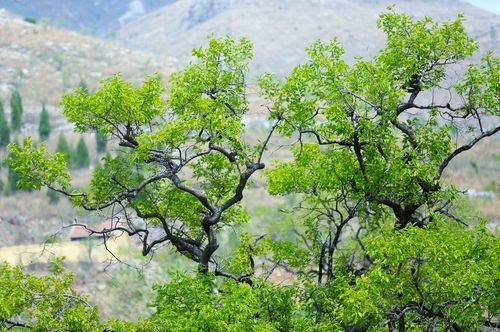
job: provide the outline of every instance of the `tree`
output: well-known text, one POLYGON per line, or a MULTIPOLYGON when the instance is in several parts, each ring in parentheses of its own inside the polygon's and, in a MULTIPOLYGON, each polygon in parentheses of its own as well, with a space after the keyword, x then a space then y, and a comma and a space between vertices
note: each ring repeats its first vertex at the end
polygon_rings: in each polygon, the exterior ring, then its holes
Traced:
MULTIPOLYGON (((20 178, 19 174, 14 168, 9 165, 8 164, 7 173, 7 182, 5 188, 5 190, 7 194, 11 194, 15 193, 18 189, 18 182, 20 178)), ((9 158, 13 158, 14 156, 10 154, 9 153, 9 158)))
POLYGON ((72 150, 65 137, 63 133, 60 133, 58 139, 58 140, 56 148, 56 152, 62 154, 65 158, 65 159, 68 164, 70 162, 70 158, 72 154, 72 150))
POLYGON ((0 266, 0 309, 0 329, 7 330, 61 331, 65 330, 78 331, 94 331, 103 330, 98 320, 97 308, 88 304, 85 297, 78 294, 70 287, 73 280, 72 275, 64 274, 59 261, 54 261, 51 266, 52 276, 37 276, 23 272, 21 267, 12 267, 5 263, 0 266))
POLYGON ((17 132, 20 130, 22 122, 23 107, 22 102, 21 96, 18 90, 14 90, 14 91, 11 96, 10 102, 11 112, 11 126, 13 131, 17 132))
POLYGON ((20 184, 31 188, 48 187, 70 197, 73 204, 90 211, 106 211, 122 218, 116 227, 103 233, 120 232, 139 237, 144 256, 166 243, 197 266, 197 273, 180 273, 168 284, 157 287, 156 314, 141 325, 114 321, 116 330, 206 330, 389 331, 424 330, 472 331, 495 325, 493 318, 500 313, 498 283, 500 240, 463 209, 460 192, 443 181, 442 176, 452 160, 500 130, 499 78, 500 59, 489 52, 478 65, 459 66, 477 50, 477 43, 466 34, 462 17, 437 24, 428 17, 418 20, 390 10, 379 17, 378 26, 387 36, 387 46, 371 59, 358 58, 352 65, 342 59, 343 49, 336 40, 326 43, 318 40, 308 48, 309 61, 296 67, 284 81, 266 73, 257 80, 271 127, 255 145, 245 139, 244 117, 249 108, 245 77, 252 54, 249 40, 210 39, 207 47, 192 51, 197 60, 171 76, 168 98, 162 97, 166 87, 153 75, 137 88, 116 76, 106 79, 93 95, 78 89, 62 99, 63 112, 79 132, 101 132, 114 136, 124 152, 104 158, 104 165, 94 171, 88 192, 74 189, 62 155, 51 155, 45 148, 34 148, 28 137, 22 146, 10 148, 20 157, 10 161, 22 175, 20 184), (265 152, 275 132, 292 141, 292 159, 275 161, 264 173, 269 194, 293 197, 291 206, 282 207, 281 222, 274 217, 259 227, 260 234, 251 234, 244 228, 250 217, 241 203, 250 181, 270 157, 265 152), (292 285, 278 286, 268 280, 277 269, 290 274, 292 285), (220 250, 224 233, 239 233, 238 246, 220 250), (455 83, 446 73, 462 70, 463 76, 455 83), (458 97, 453 100, 440 100, 437 96, 458 97), (151 229, 155 227, 155 237, 150 239, 151 229), (272 228, 278 222, 287 227, 272 228))
POLYGON ((45 103, 43 103, 42 106, 42 110, 40 114, 39 123, 39 129, 38 127, 39 135, 41 140, 46 140, 49 138, 51 131, 50 117, 48 111, 46 110, 45 103))
POLYGON ((47 192, 47 196, 50 204, 56 204, 58 203, 60 199, 60 195, 56 192, 52 190, 48 190, 47 192))
POLYGON ((7 121, 5 118, 4 110, 3 105, 3 103, 0 99, 0 148, 4 147, 8 145, 10 141, 10 129, 8 125, 7 121))
POLYGON ((83 92, 88 94, 90 90, 89 91, 88 85, 84 79, 81 79, 79 83, 79 86, 78 86, 82 91, 83 92))
POLYGON ((90 165, 90 159, 88 150, 85 142, 83 138, 84 137, 80 137, 73 155, 72 158, 73 162, 72 163, 74 167, 78 169, 81 168, 88 168, 90 165))
POLYGON ((102 153, 106 152, 107 138, 108 137, 100 132, 96 132, 96 145, 97 153, 102 153))

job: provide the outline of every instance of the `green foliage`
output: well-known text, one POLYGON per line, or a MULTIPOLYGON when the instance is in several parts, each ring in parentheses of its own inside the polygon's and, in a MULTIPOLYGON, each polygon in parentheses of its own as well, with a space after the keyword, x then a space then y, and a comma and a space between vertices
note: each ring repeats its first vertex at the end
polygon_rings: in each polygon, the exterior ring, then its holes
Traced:
POLYGON ((0 329, 5 330, 12 329, 42 331, 97 331, 101 328, 98 318, 97 308, 88 304, 85 297, 78 294, 70 286, 73 281, 72 274, 64 274, 57 262, 53 266, 54 274, 47 276, 40 276, 24 273, 20 267, 12 267, 5 263, 0 266, 0 329))
POLYGON ((263 331, 292 330, 292 311, 294 307, 295 290, 291 287, 278 287, 260 281, 253 287, 225 279, 219 286, 211 276, 178 274, 170 283, 156 288, 158 294, 155 301, 156 313, 151 319, 154 324, 167 330, 182 331, 263 331))
POLYGON ((356 279, 354 285, 349 285, 349 276, 343 276, 344 281, 339 282, 335 287, 340 287, 337 293, 341 294, 338 319, 346 323, 354 323, 363 321, 375 330, 382 329, 387 326, 387 318, 405 316, 405 328, 418 330, 422 326, 433 326, 437 330, 445 330, 454 324, 467 331, 480 330, 484 320, 484 312, 493 317, 499 313, 500 296, 496 290, 498 279, 497 273, 500 241, 482 225, 470 230, 460 225, 436 222, 427 229, 410 227, 398 232, 385 231, 369 236, 366 240, 367 251, 375 262, 362 278, 356 279), (370 313, 360 317, 359 313, 370 313))
MULTIPOLYGON (((9 165, 20 174, 20 187, 37 189, 46 185, 70 196, 74 205, 90 211, 121 210, 126 221, 112 231, 138 236, 144 256, 167 244, 198 267, 197 274, 178 273, 167 284, 156 286, 155 314, 137 324, 112 320, 106 325, 120 331, 380 331, 474 331, 492 323, 499 312, 498 283, 499 241, 461 200, 461 193, 441 180, 444 171, 453 158, 500 131, 500 126, 480 120, 498 117, 498 58, 489 53, 479 65, 470 65, 461 81, 449 83, 445 74, 455 69, 453 65, 469 58, 478 46, 465 32, 462 16, 438 24, 428 17, 417 20, 389 9, 378 21, 379 28, 387 35, 387 46, 370 59, 356 58, 353 63, 345 62, 339 41, 315 41, 307 50, 309 61, 296 67, 283 81, 267 73, 257 80, 271 126, 266 137, 250 145, 244 123, 249 107, 245 77, 252 54, 251 44, 247 39, 209 38, 208 46, 193 50, 194 60, 184 69, 174 73, 166 87, 155 74, 136 87, 116 75, 101 82, 101 87, 93 94, 82 86, 63 97, 64 114, 80 133, 93 132, 115 138, 119 148, 93 171, 89 188, 81 193, 71 187, 67 164, 71 149, 61 134, 56 155, 26 139, 22 146, 10 145, 9 165), (286 196, 284 208, 268 216, 268 225, 254 225, 255 235, 246 228, 250 215, 240 203, 256 172, 264 168, 264 153, 275 130, 292 143, 290 159, 277 161, 264 173, 270 195, 286 196), (424 96, 442 93, 445 82, 459 100, 441 104, 424 96)), ((89 156, 82 137, 71 160, 72 167, 89 167, 89 156)))
POLYGON ((472 54, 477 48, 477 44, 467 33, 463 24, 464 20, 463 15, 458 15, 457 19, 441 23, 435 22, 429 16, 419 20, 414 20, 409 16, 395 13, 394 8, 390 8, 388 12, 381 14, 377 24, 387 37, 387 45, 377 56, 376 61, 384 66, 384 70, 390 75, 388 79, 394 82, 404 85, 413 81, 417 75, 422 89, 426 89, 434 86, 444 78, 446 67, 444 61, 449 63, 464 59, 472 54))
MULTIPOLYGON (((245 74, 248 70, 248 60, 252 58, 251 49, 251 44, 247 39, 242 39, 238 42, 230 38, 210 39, 208 47, 195 49, 192 54, 199 60, 181 71, 172 75, 170 79, 169 98, 167 105, 172 111, 172 120, 161 123, 156 133, 145 133, 137 137, 140 144, 137 152, 140 158, 145 150, 153 148, 174 148, 195 139, 199 141, 210 138, 212 144, 226 144, 232 150, 243 158, 248 152, 241 138, 244 128, 241 120, 243 115, 247 110, 248 103, 245 94, 245 74)), ((224 167, 211 156, 198 164, 208 169, 213 169, 208 164, 212 164, 216 167, 224 167)))
POLYGON ((491 115, 500 115, 500 106, 498 100, 498 93, 500 86, 500 59, 490 52, 482 58, 481 66, 469 65, 462 81, 456 84, 455 88, 461 95, 466 95, 470 103, 469 102, 468 110, 483 108, 491 115))
POLYGON ((79 83, 79 87, 82 91, 83 93, 87 93, 87 95, 90 91, 88 87, 88 85, 84 79, 81 79, 79 83))
MULTIPOLYGON (((277 129, 284 135, 291 136, 299 132, 301 140, 312 139, 314 147, 301 146, 293 162, 281 164, 269 173, 270 189, 272 193, 310 193, 316 189, 324 196, 335 196, 348 189, 350 199, 367 198, 369 211, 375 211, 380 205, 395 209, 408 210, 408 213, 396 213, 397 221, 402 227, 411 222, 413 212, 425 203, 430 195, 440 195, 438 180, 447 164, 444 158, 453 152, 452 136, 454 125, 440 121, 440 117, 446 117, 447 109, 457 113, 457 118, 473 105, 474 100, 464 98, 466 105, 455 109, 448 105, 415 105, 414 100, 420 92, 439 87, 447 64, 463 60, 476 49, 476 44, 464 31, 462 17, 440 24, 434 23, 429 17, 416 21, 407 16, 388 11, 380 16, 379 27, 387 34, 387 47, 381 50, 373 60, 357 59, 353 65, 348 65, 342 58, 343 50, 336 41, 330 43, 316 42, 308 49, 310 59, 306 64, 298 66, 282 84, 267 74, 258 81, 265 95, 273 101, 271 117, 285 119, 277 129), (417 107, 426 116, 398 119, 406 110, 417 107), (308 149, 315 149, 314 155, 309 155, 308 149), (310 161, 314 164, 313 169, 308 167, 310 161), (316 162, 307 158, 322 159, 316 162), (296 182, 287 184, 278 181, 296 182), (288 178, 289 173, 297 175, 288 178)), ((493 82, 494 76, 490 70, 481 84, 493 82)), ((492 109, 488 107, 482 116, 486 116, 492 109)))
POLYGON ((71 162, 70 161, 70 158, 72 154, 72 150, 63 133, 60 133, 58 139, 57 145, 56 148, 56 152, 62 154, 65 158, 67 163, 71 162))
MULTIPOLYGON (((367 250, 374 262, 369 271, 360 278, 340 268, 336 272, 335 282, 324 285, 306 284, 305 288, 293 286, 276 286, 258 279, 252 287, 232 280, 224 280, 218 284, 212 276, 178 274, 168 284, 155 288, 158 294, 155 302, 156 314, 148 321, 153 330, 162 328, 178 331, 272 331, 276 330, 317 331, 338 330, 346 326, 363 326, 373 331, 387 328, 387 318, 406 312, 406 328, 418 330, 421 326, 432 325, 439 329, 449 328, 454 323, 469 331, 478 330, 484 321, 483 313, 493 316, 498 314, 500 310, 498 292, 496 292, 499 248, 500 241, 482 225, 470 230, 460 225, 437 222, 427 229, 412 227, 396 232, 388 229, 366 239, 367 250), (469 303, 471 297, 476 299, 473 303, 469 303)), ((142 331, 141 327, 127 327, 134 331, 142 331)))
MULTIPOLYGON (((461 147, 451 141, 460 125, 455 123, 456 119, 467 119, 472 115, 484 117, 498 114, 498 59, 489 53, 480 66, 471 65, 462 81, 455 84, 456 92, 462 96, 462 106, 417 102, 419 93, 440 88, 448 66, 471 55, 478 46, 465 32, 461 15, 454 21, 435 23, 429 18, 414 20, 406 15, 395 14, 391 9, 379 17, 379 26, 387 35, 387 46, 371 60, 357 59, 352 66, 342 59, 343 50, 336 41, 330 43, 316 42, 308 49, 310 61, 299 66, 282 82, 267 74, 260 78, 259 83, 264 95, 272 101, 270 118, 283 119, 278 127, 280 133, 289 137, 299 136, 300 143, 292 148, 293 161, 276 161, 274 167, 266 172, 269 193, 276 195, 297 195, 302 199, 293 214, 294 228, 299 235, 295 244, 309 250, 309 259, 317 265, 318 274, 314 278, 303 273, 298 275, 311 287, 303 302, 312 304, 310 315, 320 317, 321 325, 330 320, 329 329, 338 330, 339 326, 375 330, 387 328, 421 330, 432 326, 433 330, 479 330, 487 317, 498 315, 498 298, 494 289, 498 277, 482 278, 480 273, 494 274, 498 238, 482 227, 471 229, 453 223, 472 220, 453 205, 459 195, 454 188, 447 188, 441 182, 441 175, 450 160, 485 137, 485 129, 472 127, 466 140, 474 144, 461 147), (344 229, 354 218, 360 226, 354 234, 344 229), (417 117, 410 112, 404 116, 406 109, 421 113, 417 117), (352 239, 343 245, 344 235, 352 239), (476 253, 477 245, 485 250, 476 253)), ((492 136, 500 129, 494 126, 487 134, 492 136)), ((308 271, 312 267, 301 265, 308 271)))
POLYGON ((77 144, 76 148, 73 149, 66 139, 63 133, 60 133, 57 144, 56 148, 56 152, 64 156, 66 162, 72 170, 73 169, 88 168, 90 165, 90 157, 89 152, 83 137, 80 138, 77 144))
POLYGON ((3 102, 4 101, 0 100, 0 148, 7 146, 10 142, 10 129, 6 120, 4 111, 3 102))
POLYGON ((53 156, 42 143, 39 147, 34 147, 30 137, 24 137, 23 145, 11 144, 9 146, 10 153, 8 159, 9 169, 13 169, 18 175, 17 187, 25 189, 39 189, 43 186, 57 184, 64 189, 68 187, 71 178, 67 168, 67 164, 65 156, 61 153, 57 153, 53 156))
POLYGON ((51 131, 50 117, 48 111, 46 110, 45 103, 43 103, 42 106, 42 110, 40 114, 38 132, 39 132, 39 136, 41 140, 46 140, 49 138, 51 131))
POLYGON ((83 137, 80 137, 75 150, 72 156, 71 161, 72 166, 77 169, 84 168, 88 168, 90 165, 90 158, 87 146, 83 137))
POLYGON ((18 90, 14 90, 14 91, 11 96, 10 102, 11 114, 11 125, 12 131, 17 132, 20 130, 22 124, 22 120, 23 108, 21 96, 18 90))
POLYGON ((110 155, 107 155, 102 158, 103 164, 94 171, 90 183, 92 194, 90 200, 97 202, 105 202, 123 190, 120 183, 126 183, 132 185, 140 183, 145 178, 141 172, 134 172, 133 169, 134 164, 126 154, 118 154, 115 158, 110 155))
POLYGON ((105 134, 112 132, 114 128, 110 123, 129 125, 138 125, 147 123, 155 117, 160 115, 163 110, 165 105, 160 96, 164 88, 157 75, 150 76, 140 88, 136 88, 131 84, 123 81, 119 75, 116 75, 102 82, 102 87, 96 93, 89 95, 85 87, 79 87, 72 93, 64 96, 61 103, 65 115, 69 121, 73 123, 79 132, 85 132, 98 130, 105 134))

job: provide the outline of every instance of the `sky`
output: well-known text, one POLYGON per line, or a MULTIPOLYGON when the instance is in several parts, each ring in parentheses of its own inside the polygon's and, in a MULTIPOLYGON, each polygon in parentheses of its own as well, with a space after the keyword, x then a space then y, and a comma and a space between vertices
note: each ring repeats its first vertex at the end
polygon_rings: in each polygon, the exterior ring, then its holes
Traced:
POLYGON ((490 11, 500 15, 500 0, 465 0, 468 2, 480 8, 482 8, 490 11))

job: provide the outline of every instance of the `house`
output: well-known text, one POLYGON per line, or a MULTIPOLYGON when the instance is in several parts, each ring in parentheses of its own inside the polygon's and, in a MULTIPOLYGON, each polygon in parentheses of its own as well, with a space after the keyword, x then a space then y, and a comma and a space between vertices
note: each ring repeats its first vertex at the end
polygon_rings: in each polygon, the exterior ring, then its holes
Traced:
POLYGON ((116 227, 118 223, 119 219, 117 218, 110 218, 96 225, 72 225, 70 233, 70 241, 78 241, 91 238, 96 239, 103 239, 105 230, 110 230, 116 227), (98 233, 91 233, 90 229, 92 230, 98 233))

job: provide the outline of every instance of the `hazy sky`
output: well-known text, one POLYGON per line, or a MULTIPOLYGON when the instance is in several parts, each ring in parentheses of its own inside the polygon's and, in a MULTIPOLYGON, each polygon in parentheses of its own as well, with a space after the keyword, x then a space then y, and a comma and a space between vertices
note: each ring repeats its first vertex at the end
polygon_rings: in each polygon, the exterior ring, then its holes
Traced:
POLYGON ((488 10, 495 13, 500 14, 500 0, 465 0, 467 1, 478 7, 488 10))

